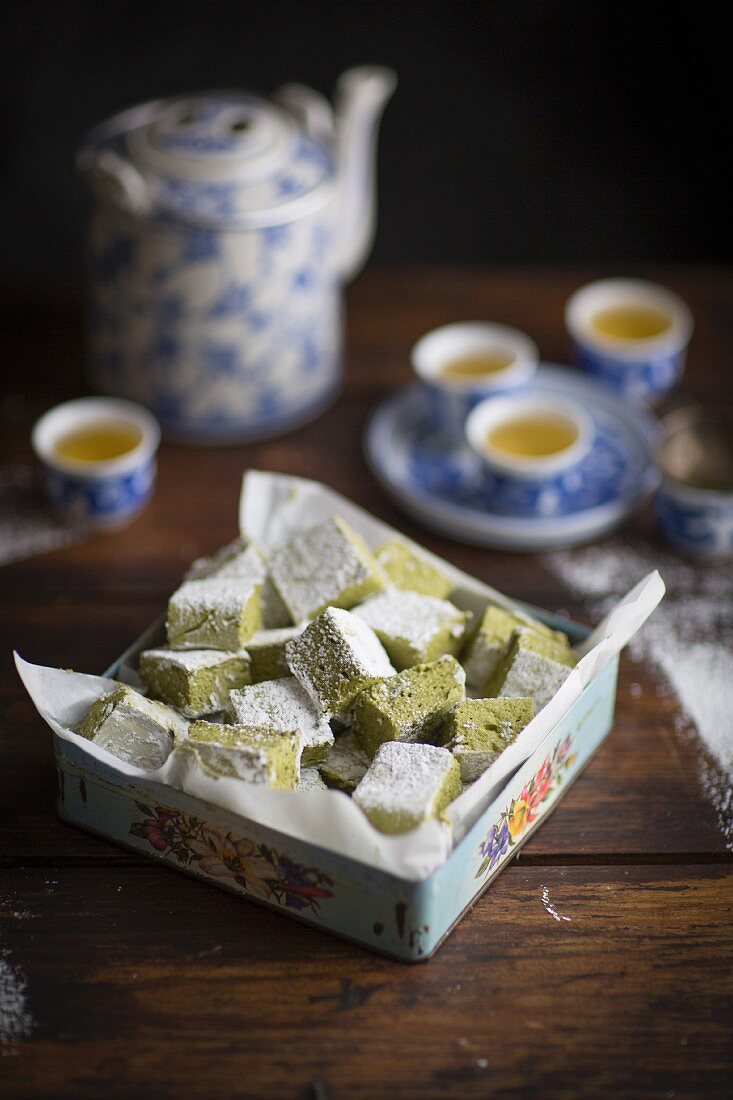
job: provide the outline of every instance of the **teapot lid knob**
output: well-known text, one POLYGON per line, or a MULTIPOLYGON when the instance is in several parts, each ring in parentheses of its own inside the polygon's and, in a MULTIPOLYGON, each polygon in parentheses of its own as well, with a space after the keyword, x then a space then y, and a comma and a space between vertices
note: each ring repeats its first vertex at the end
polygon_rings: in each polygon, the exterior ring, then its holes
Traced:
POLYGON ((242 227, 282 224, 319 207, 335 194, 336 180, 334 152, 328 143, 301 127, 301 119, 286 106, 277 106, 248 93, 224 91, 198 94, 148 104, 110 120, 93 131, 81 153, 80 163, 88 163, 91 154, 98 160, 110 148, 127 160, 146 182, 151 197, 150 209, 204 225, 242 227))

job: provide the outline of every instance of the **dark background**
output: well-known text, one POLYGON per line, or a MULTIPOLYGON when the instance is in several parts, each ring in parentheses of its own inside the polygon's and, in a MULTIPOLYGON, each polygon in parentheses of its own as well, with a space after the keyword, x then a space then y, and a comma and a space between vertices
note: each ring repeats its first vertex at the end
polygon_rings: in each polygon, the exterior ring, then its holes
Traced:
POLYGON ((123 107, 148 98, 211 86, 239 85, 267 93, 284 81, 304 81, 329 94, 340 70, 357 63, 381 62, 395 67, 401 83, 384 116, 380 145, 380 222, 374 260, 383 263, 455 262, 477 264, 605 263, 613 265, 653 261, 727 261, 730 186, 722 165, 730 153, 727 39, 720 5, 509 0, 489 2, 356 3, 147 0, 46 3, 6 0, 0 6, 3 53, 0 84, 6 114, 0 182, 2 271, 6 278, 39 281, 77 280, 83 208, 73 166, 75 147, 87 127, 123 107))

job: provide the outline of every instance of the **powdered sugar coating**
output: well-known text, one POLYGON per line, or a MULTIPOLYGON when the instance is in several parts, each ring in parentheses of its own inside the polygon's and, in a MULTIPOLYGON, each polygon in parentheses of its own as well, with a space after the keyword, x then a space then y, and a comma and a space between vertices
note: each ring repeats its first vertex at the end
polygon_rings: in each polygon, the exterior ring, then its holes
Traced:
POLYGON ((203 767, 211 774, 235 777, 251 783, 262 784, 278 789, 294 789, 300 777, 301 736, 297 730, 275 731, 269 728, 224 725, 207 722, 196 722, 191 725, 185 748, 194 751, 203 767))
POLYGON ((299 791, 323 791, 328 789, 317 768, 312 767, 302 770, 296 789, 299 791))
POLYGON ((260 586, 260 596, 263 624, 267 629, 287 626, 291 621, 290 616, 281 599, 272 581, 264 552, 254 543, 238 538, 208 557, 203 557, 195 560, 185 575, 185 581, 215 578, 223 579, 234 578, 252 581, 260 586))
POLYGON ((252 682, 271 680, 290 675, 285 652, 286 642, 295 637, 302 631, 303 626, 288 626, 280 628, 260 631, 247 642, 246 649, 251 661, 251 676, 252 682))
POLYGON ((141 652, 139 660, 139 672, 151 695, 177 708, 188 718, 197 718, 220 711, 226 706, 230 690, 250 682, 250 659, 246 651, 231 653, 221 650, 204 649, 196 650, 172 650, 165 647, 141 652))
POLYGON ((353 713, 354 726, 362 746, 369 755, 374 755, 383 742, 392 740, 408 742, 436 740, 436 734, 450 712, 465 696, 465 672, 453 656, 444 655, 435 662, 414 666, 388 678, 374 682, 359 693, 354 702, 353 713))
POLYGON ((213 577, 185 582, 169 599, 167 628, 169 644, 175 648, 211 648, 235 651, 262 625, 259 604, 259 587, 253 580, 234 577, 213 577))
POLYGON ((527 633, 521 630, 516 632, 506 663, 506 667, 497 694, 499 698, 511 697, 515 698, 528 697, 533 699, 538 710, 547 704, 566 680, 572 666, 572 663, 564 663, 547 654, 536 651, 528 645, 523 645, 521 639, 528 640, 527 633))
POLYGON ((232 691, 229 698, 229 712, 234 722, 247 726, 268 726, 274 730, 286 732, 295 729, 300 732, 302 740, 302 752, 301 763, 305 766, 323 761, 334 741, 333 734, 327 719, 302 686, 293 676, 281 679, 263 682, 232 691))
POLYGON ((240 538, 237 538, 219 549, 211 555, 194 560, 185 574, 185 581, 207 579, 216 576, 223 578, 229 577, 248 578, 258 577, 262 571, 263 560, 261 554, 256 546, 240 538))
POLYGON ((370 765, 369 757, 359 744, 356 734, 350 731, 338 736, 325 762, 321 767, 321 773, 329 786, 336 787, 344 790, 352 791, 364 776, 370 765))
POLYGON ((569 644, 567 636, 559 631, 554 631, 518 608, 506 609, 491 605, 485 611, 480 623, 462 658, 468 682, 472 687, 481 688, 507 650, 515 630, 521 628, 529 629, 563 644, 569 644))
POLYGON ((237 654, 226 651, 207 649, 175 650, 163 647, 143 651, 146 656, 153 658, 161 664, 187 672, 194 672, 200 669, 213 667, 228 661, 237 654))
POLYGON ((102 696, 92 704, 79 729, 80 734, 125 761, 146 770, 155 770, 163 765, 176 743, 182 742, 188 734, 188 723, 176 711, 162 703, 146 698, 126 685, 121 685, 106 696, 102 696))
POLYGON ((429 745, 391 741, 381 745, 368 771, 354 792, 353 799, 381 831, 400 832, 413 828, 422 821, 440 812, 460 791, 459 766, 449 750, 429 745))
POLYGON ((356 694, 374 680, 393 675, 395 671, 384 649, 375 634, 365 622, 346 610, 329 607, 297 637, 286 644, 286 656, 292 671, 316 704, 329 717, 346 717, 356 694))
POLYGON ((354 613, 375 631, 396 664, 406 666, 435 659, 443 653, 456 654, 460 649, 470 614, 460 610, 449 601, 428 595, 392 588, 370 598, 354 609, 354 613))
POLYGON ((384 585, 384 577, 367 547, 340 517, 332 516, 327 520, 299 534, 288 545, 273 553, 270 560, 270 570, 277 589, 295 622, 313 617, 328 606, 349 608, 384 585))

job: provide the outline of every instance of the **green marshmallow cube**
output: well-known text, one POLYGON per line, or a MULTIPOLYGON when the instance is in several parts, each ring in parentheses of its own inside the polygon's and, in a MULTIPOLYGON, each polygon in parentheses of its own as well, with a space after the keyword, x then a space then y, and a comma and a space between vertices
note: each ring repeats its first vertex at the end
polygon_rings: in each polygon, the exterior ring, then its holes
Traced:
POLYGON ((488 606, 477 629, 470 639, 462 657, 469 685, 478 688, 482 686, 507 650, 515 630, 526 629, 569 646, 567 636, 561 632, 553 630, 534 618, 517 609, 509 611, 496 606, 488 606))
POLYGON ((222 710, 228 704, 229 692, 250 682, 250 660, 246 651, 239 654, 207 649, 197 650, 172 650, 165 647, 141 652, 139 662, 139 672, 149 691, 155 697, 174 706, 189 718, 196 718, 222 710))
POLYGON ((266 726, 277 731, 297 730, 301 736, 302 750, 301 764, 304 768, 316 765, 326 760, 334 738, 328 721, 297 679, 290 677, 254 684, 231 692, 227 711, 235 723, 247 726, 266 726))
POLYGON ((488 697, 509 697, 520 698, 531 697, 539 711, 553 697, 579 659, 569 646, 550 637, 543 636, 531 630, 519 629, 513 634, 511 642, 506 653, 497 664, 484 685, 483 694, 488 697))
POLYGON ((260 586, 260 596, 263 624, 266 629, 282 627, 291 623, 291 619, 272 581, 265 557, 261 549, 253 542, 247 542, 242 539, 236 539, 211 556, 197 559, 193 562, 186 575, 186 581, 214 578, 220 579, 233 578, 252 581, 260 586))
POLYGON ((302 532, 286 546, 274 552, 269 560, 272 578, 294 622, 313 618, 329 606, 347 609, 384 587, 385 579, 372 554, 362 539, 339 516, 332 516, 327 520, 302 532))
POLYGON ((318 769, 312 766, 301 771, 299 780, 296 787, 297 791, 323 791, 328 789, 327 785, 324 781, 318 769))
POLYGON ((256 546, 238 537, 209 556, 199 558, 193 561, 185 575, 185 581, 207 579, 215 576, 226 577, 248 578, 259 572, 262 556, 256 546))
POLYGON ((162 703, 148 699, 126 685, 120 684, 111 692, 97 699, 89 709, 78 730, 81 735, 128 763, 147 770, 155 770, 164 764, 175 744, 184 741, 188 732, 188 724, 184 718, 171 708, 162 703))
POLYGON ((302 631, 300 627, 291 626, 281 628, 261 631, 253 636, 249 641, 246 648, 251 667, 250 678, 252 683, 256 683, 291 676, 286 657, 285 648, 286 642, 295 637, 302 631))
POLYGON ((241 650, 245 644, 262 626, 259 585, 248 579, 215 577, 185 582, 173 595, 168 604, 167 632, 169 645, 176 649, 196 649, 209 648, 233 652, 241 650))
POLYGON ((377 636, 363 620, 346 610, 329 607, 307 626, 299 636, 286 643, 286 656, 293 675, 297 678, 311 698, 326 716, 347 720, 351 706, 357 694, 375 680, 393 675, 395 671, 377 636))
POLYGON ((447 598, 455 586, 442 571, 415 550, 399 539, 389 539, 375 550, 375 558, 390 583, 400 589, 407 590, 442 599, 447 598))
POLYGON ((348 792, 353 791, 365 774, 371 763, 370 758, 362 748, 354 731, 348 731, 336 738, 326 760, 320 767, 320 773, 327 786, 340 789, 348 792))
POLYGON ((198 721, 191 724, 188 737, 184 747, 195 752, 204 770, 215 776, 227 776, 276 789, 294 789, 299 779, 300 735, 297 730, 279 731, 263 726, 226 725, 204 721, 198 721))
POLYGON ((459 762, 462 782, 470 783, 479 777, 515 739, 534 716, 535 712, 534 700, 530 698, 503 698, 499 699, 468 699, 459 703, 450 714, 442 731, 445 744, 459 762))
POLYGON ((371 766, 354 792, 353 799, 375 827, 383 833, 396 834, 411 830, 430 818, 438 816, 461 791, 460 769, 457 760, 447 749, 430 745, 389 741, 380 747, 371 766))
POLYGON ((462 647, 467 626, 471 619, 470 613, 462 611, 448 601, 431 596, 392 589, 372 597, 354 609, 354 613, 372 628, 383 645, 396 668, 401 669, 432 661, 445 654, 457 654, 462 647))
POLYGON ((373 757, 383 742, 394 741, 409 742, 428 741, 433 739, 453 707, 465 697, 465 672, 453 656, 445 656, 434 662, 415 666, 389 678, 371 684, 355 698, 353 710, 354 727, 363 750, 373 757))

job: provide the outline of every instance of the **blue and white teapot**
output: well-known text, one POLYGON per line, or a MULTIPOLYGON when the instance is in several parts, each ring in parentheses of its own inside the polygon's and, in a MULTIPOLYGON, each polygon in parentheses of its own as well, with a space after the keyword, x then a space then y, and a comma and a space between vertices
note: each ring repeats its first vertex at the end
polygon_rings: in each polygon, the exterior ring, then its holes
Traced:
POLYGON ((169 436, 200 443, 238 443, 275 434, 311 418, 332 399, 339 386, 342 366, 341 283, 359 271, 371 247, 374 229, 374 164, 378 120, 397 80, 390 70, 372 67, 350 70, 339 79, 335 113, 323 96, 298 84, 282 88, 271 103, 243 92, 208 93, 145 104, 110 119, 90 132, 79 153, 79 165, 90 190, 89 262, 90 308, 88 340, 91 382, 101 392, 142 402, 154 412, 169 436))

